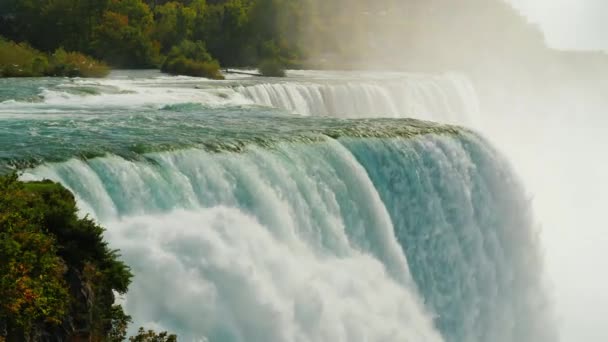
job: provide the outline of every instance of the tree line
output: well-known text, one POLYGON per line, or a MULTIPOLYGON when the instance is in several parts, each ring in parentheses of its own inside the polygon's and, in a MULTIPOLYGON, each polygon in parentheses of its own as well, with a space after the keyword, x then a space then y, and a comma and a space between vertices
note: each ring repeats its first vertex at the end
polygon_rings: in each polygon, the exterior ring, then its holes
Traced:
POLYGON ((559 69, 577 59, 549 49, 539 28, 523 17, 504 0, 191 0, 1 0, 0 5, 0 36, 18 43, 24 42, 45 53, 52 53, 58 49, 80 52, 119 68, 145 68, 160 67, 166 72, 198 74, 219 79, 219 67, 245 67, 270 66, 268 70, 277 71, 275 66, 319 68, 377 68, 429 71, 460 70, 478 74, 493 74, 503 69, 508 77, 514 69, 523 75, 541 69, 550 74, 549 64, 559 69))
POLYGON ((0 35, 14 42, 26 42, 35 48, 44 52, 52 52, 59 48, 83 53, 104 61, 114 67, 127 68, 149 68, 161 66, 168 56, 180 53, 180 49, 191 49, 194 45, 205 61, 217 60, 224 66, 234 67, 243 66, 254 66, 267 59, 279 60, 284 64, 295 64, 304 56, 295 36, 295 24, 304 13, 301 2, 285 0, 188 0, 173 1, 153 0, 3 0, 0 6, 0 35))

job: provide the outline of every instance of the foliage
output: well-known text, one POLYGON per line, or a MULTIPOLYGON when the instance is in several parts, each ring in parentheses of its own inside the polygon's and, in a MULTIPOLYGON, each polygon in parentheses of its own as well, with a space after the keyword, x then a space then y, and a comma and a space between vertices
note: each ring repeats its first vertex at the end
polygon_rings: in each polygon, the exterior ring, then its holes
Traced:
POLYGON ((55 53, 50 56, 39 51, 24 43, 19 44, 5 40, 0 37, 0 77, 25 77, 48 76, 91 77, 105 77, 109 72, 109 68, 103 63, 77 52, 67 52, 62 49, 58 49, 55 53))
POLYGON ((57 254, 58 248, 55 237, 46 233, 44 226, 45 213, 39 209, 40 198, 25 189, 23 185, 16 180, 16 176, 0 177, 0 261, 0 299, 0 321, 4 321, 16 329, 27 331, 37 322, 60 323, 68 309, 68 292, 64 278, 65 264, 57 254))
POLYGON ((209 53, 208 53, 204 43, 200 41, 194 42, 187 40, 174 47, 171 50, 167 58, 174 58, 182 56, 194 60, 204 62, 211 62, 213 59, 209 53))
MULTIPOLYGON (((504 0, 410 0, 404 1, 384 0, 136 0, 0 0, 0 34, 14 41, 30 43, 34 48, 50 53, 60 48, 87 53, 116 67, 147 68, 160 66, 172 49, 186 41, 199 41, 204 43, 209 54, 224 67, 257 66, 268 60, 279 60, 284 66, 354 67, 359 63, 377 68, 396 67, 418 70, 462 70, 474 72, 504 69, 506 64, 527 66, 527 70, 540 70, 549 73, 552 65, 564 64, 562 57, 546 48, 542 33, 537 26, 528 22, 504 0)), ((186 57, 172 62, 180 72, 195 74, 207 73, 214 65, 200 65, 201 60, 186 57)), ((6 74, 29 74, 29 69, 8 67, 6 74)), ((44 59, 39 59, 35 67, 44 68, 44 59)))
POLYGON ((159 42, 163 53, 169 52, 173 46, 179 44, 185 39, 191 36, 195 18, 197 14, 196 10, 192 8, 176 2, 169 2, 163 5, 155 7, 154 13, 155 21, 153 36, 159 42))
POLYGON ((161 68, 161 71, 177 75, 184 75, 209 78, 214 79, 222 79, 224 78, 220 71, 220 66, 218 62, 212 58, 206 49, 203 43, 199 41, 195 42, 185 40, 179 45, 174 47, 170 52, 161 68))
POLYGON ((129 338, 129 342, 176 342, 177 340, 176 335, 169 334, 166 332, 157 333, 151 330, 146 330, 142 327, 140 327, 137 335, 129 338))
POLYGON ((278 60, 269 59, 261 62, 258 67, 259 72, 264 76, 273 77, 285 77, 286 75, 284 67, 278 60))
MULTIPOLYGON (((223 65, 234 66, 258 65, 263 59, 279 57, 284 60, 301 59, 295 23, 301 21, 303 4, 309 1, 265 0, 183 0, 179 1, 149 0, 3 0, 2 10, 11 15, 3 16, 0 12, 0 33, 15 41, 28 41, 36 48, 49 52, 62 48, 72 51, 85 52, 118 67, 146 68, 158 66, 163 59, 162 54, 169 54, 173 48, 188 40, 204 42, 210 54, 223 65), (269 55, 269 41, 274 47, 269 55)), ((197 70, 201 67, 192 68, 192 61, 185 63, 176 63, 197 70)), ((202 61, 195 58, 186 57, 197 63, 202 61)), ((213 66, 207 65, 205 70, 213 66)))
POLYGON ((108 334, 108 342, 121 342, 125 340, 127 335, 127 329, 129 324, 132 320, 130 316, 125 314, 121 306, 119 305, 113 305, 111 312, 111 328, 108 334))
POLYGON ((160 59, 160 44, 152 39, 153 21, 152 13, 147 5, 138 0, 112 0, 104 12, 98 25, 94 28, 93 35, 92 48, 96 55, 113 65, 122 67, 147 68, 157 66, 160 59))
POLYGON ((67 52, 62 49, 58 49, 52 54, 50 59, 51 63, 47 74, 55 76, 86 77, 105 77, 109 72, 109 67, 103 63, 77 52, 67 52))
POLYGON ((162 71, 175 75, 184 75, 198 77, 202 77, 219 80, 224 79, 224 77, 221 73, 219 64, 217 61, 205 62, 201 62, 180 56, 176 58, 168 59, 163 66, 162 71))
POLYGON ((46 74, 48 66, 48 61, 46 56, 25 43, 19 44, 5 40, 0 37, 0 76, 5 77, 25 77, 40 76, 46 74))
POLYGON ((193 31, 193 39, 204 41, 207 45, 211 54, 215 57, 219 59, 222 64, 234 66, 243 65, 254 65, 257 61, 257 52, 255 47, 257 39, 254 35, 258 34, 250 28, 250 21, 251 1, 235 0, 229 0, 224 2, 208 5, 205 11, 199 14, 195 20, 195 27, 193 31))
POLYGON ((123 336, 130 318, 114 305, 114 292, 125 293, 132 277, 129 268, 119 260, 117 252, 110 249, 103 239, 103 229, 89 218, 79 219, 76 214, 77 210, 73 195, 60 185, 49 181, 28 183, 18 181, 16 175, 0 176, 0 261, 0 299, 0 322, 6 324, 10 336, 23 340, 34 327, 60 325, 66 320, 75 321, 89 321, 90 335, 95 336, 123 336))

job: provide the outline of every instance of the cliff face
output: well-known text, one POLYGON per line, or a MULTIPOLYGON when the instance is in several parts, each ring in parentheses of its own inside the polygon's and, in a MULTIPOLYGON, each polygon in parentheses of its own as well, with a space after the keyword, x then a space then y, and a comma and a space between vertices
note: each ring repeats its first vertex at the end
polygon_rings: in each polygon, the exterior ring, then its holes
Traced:
POLYGON ((131 277, 128 267, 118 259, 116 251, 111 251, 102 237, 103 229, 89 218, 79 219, 73 195, 60 185, 49 181, 29 183, 19 182, 15 176, 0 177, 0 261, 0 317, 0 341, 95 341, 99 340, 120 341, 124 339, 126 327, 129 320, 120 307, 114 305, 114 292, 125 293, 131 277))

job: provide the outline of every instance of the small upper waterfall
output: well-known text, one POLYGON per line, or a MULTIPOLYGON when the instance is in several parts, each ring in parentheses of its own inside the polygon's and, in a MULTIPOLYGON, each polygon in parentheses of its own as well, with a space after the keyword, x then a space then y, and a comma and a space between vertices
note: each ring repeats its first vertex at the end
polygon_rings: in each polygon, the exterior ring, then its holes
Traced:
POLYGON ((397 79, 379 80, 352 80, 332 83, 294 82, 289 81, 270 83, 264 83, 248 86, 239 86, 234 88, 257 104, 284 109, 297 114, 313 116, 328 116, 350 118, 388 117, 395 118, 409 117, 447 123, 455 123, 474 126, 479 114, 479 106, 475 90, 466 77, 458 74, 449 74, 440 76, 409 76, 397 79))

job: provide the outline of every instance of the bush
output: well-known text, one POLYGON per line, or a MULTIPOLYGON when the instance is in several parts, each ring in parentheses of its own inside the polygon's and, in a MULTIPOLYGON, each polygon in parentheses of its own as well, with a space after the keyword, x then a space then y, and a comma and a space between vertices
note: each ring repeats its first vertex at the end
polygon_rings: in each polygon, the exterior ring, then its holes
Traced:
POLYGON ((184 40, 178 45, 173 47, 168 54, 168 58, 174 58, 182 56, 189 59, 202 62, 209 62, 213 61, 212 56, 208 53, 205 45, 203 42, 199 41, 194 42, 189 40, 184 40))
POLYGON ((140 327, 137 335, 129 338, 129 342, 177 342, 177 336, 166 332, 157 333, 152 330, 146 330, 142 327, 140 327))
POLYGON ((279 61, 275 59, 269 59, 261 62, 258 67, 258 71, 264 76, 271 77, 285 77, 286 73, 283 64, 279 61))
POLYGON ((29 331, 39 322, 59 324, 68 310, 69 298, 67 284, 64 279, 65 263, 57 254, 59 247, 55 237, 46 233, 43 227, 44 215, 38 205, 40 200, 23 186, 14 176, 0 178, 0 296, 0 322, 8 326, 8 331, 29 331))
POLYGON ((57 49, 51 57, 51 66, 48 74, 55 76, 82 77, 106 77, 110 71, 107 65, 94 59, 77 52, 67 52, 62 49, 57 49))
POLYGON ((116 0, 108 1, 94 1, 100 3, 106 2, 107 6, 104 11, 99 13, 98 22, 93 31, 91 46, 93 54, 114 66, 124 68, 147 68, 158 67, 160 60, 160 43, 154 40, 152 36, 154 21, 153 15, 148 5, 140 0, 116 0))
POLYGON ((55 334, 55 340, 73 340, 83 327, 93 340, 104 340, 109 336, 123 336, 129 317, 114 305, 114 292, 125 293, 131 279, 130 269, 119 260, 116 251, 111 250, 103 239, 103 229, 88 218, 81 219, 76 216, 77 209, 73 195, 61 185, 49 181, 28 183, 18 181, 16 175, 0 176, 0 299, 0 324, 6 331, 9 340, 28 340, 28 336, 39 336, 44 333, 55 334), (58 326, 71 326, 74 322, 73 331, 56 330, 58 326))
POLYGON ((180 57, 169 59, 163 64, 161 71, 175 75, 184 75, 198 77, 204 77, 217 80, 225 78, 220 71, 220 67, 218 61, 205 62, 201 62, 180 56, 180 57))
POLYGON ((0 77, 28 77, 41 76, 47 73, 48 61, 45 55, 35 49, 24 43, 16 43, 5 40, 0 37, 0 77))
POLYGON ((205 46, 201 41, 193 42, 187 40, 172 48, 161 68, 161 71, 175 75, 183 75, 199 77, 204 77, 212 79, 224 79, 224 76, 221 74, 219 62, 213 59, 206 50, 205 46))
POLYGON ((39 51, 24 43, 17 43, 5 40, 0 37, 0 77, 29 77, 52 76, 85 77, 104 77, 109 73, 109 69, 107 65, 77 52, 67 52, 62 49, 58 49, 55 53, 49 56, 39 51))

